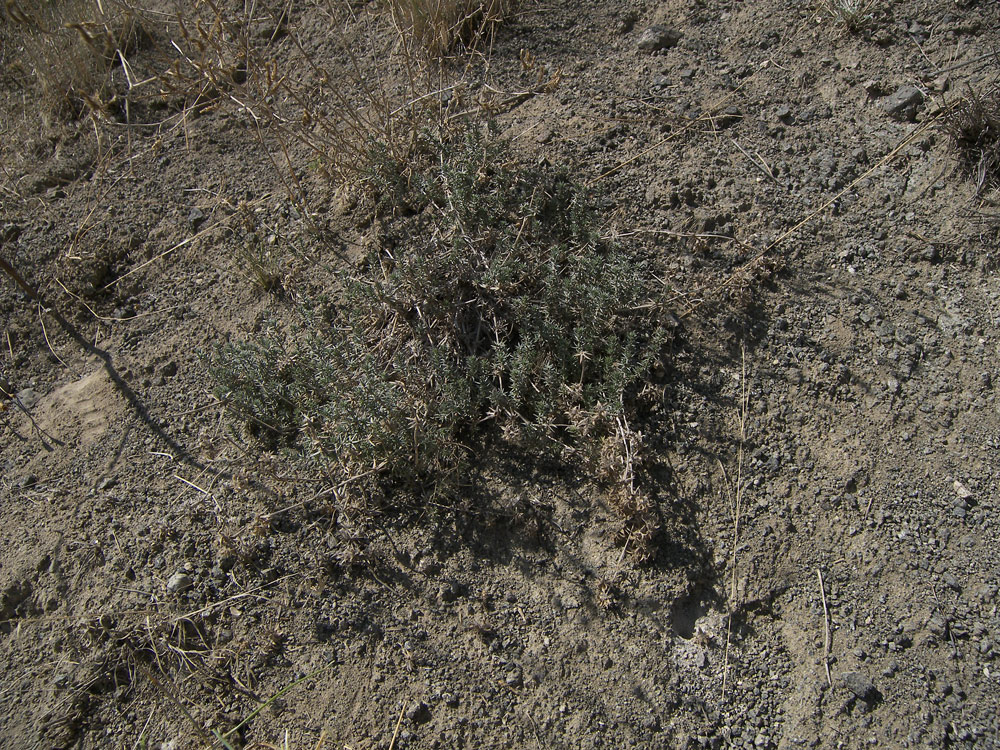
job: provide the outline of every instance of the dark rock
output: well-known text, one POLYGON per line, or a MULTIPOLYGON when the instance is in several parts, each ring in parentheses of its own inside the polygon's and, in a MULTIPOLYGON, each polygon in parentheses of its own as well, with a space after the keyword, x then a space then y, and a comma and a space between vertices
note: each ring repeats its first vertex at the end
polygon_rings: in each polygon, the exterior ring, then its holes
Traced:
POLYGON ((917 88, 913 86, 902 86, 890 95, 886 99, 881 105, 884 110, 892 119, 903 122, 911 122, 915 120, 917 110, 923 102, 924 98, 923 93, 917 88))
POLYGON ((682 34, 678 31, 662 25, 655 25, 646 29, 640 37, 637 46, 640 51, 652 53, 677 46, 682 34))
POLYGON ((0 241, 5 242, 15 242, 22 233, 22 228, 18 225, 14 223, 4 223, 0 228, 0 241))
POLYGON ((412 703, 407 709, 405 714, 408 719, 415 724, 424 724, 431 720, 431 713, 427 704, 421 701, 417 701, 412 703))
POLYGON ((172 377, 176 375, 178 368, 176 362, 171 360, 167 363, 161 368, 160 373, 164 377, 172 377))
POLYGON ((29 581, 26 580, 22 581, 16 581, 6 586, 0 594, 0 619, 7 620, 13 619, 19 615, 19 609, 23 603, 27 601, 32 592, 32 587, 29 581))
POLYGON ((505 682, 508 687, 515 688, 519 688, 523 686, 523 675, 521 669, 515 668, 506 675, 505 682))
POLYGON ((880 81, 873 79, 869 79, 863 84, 863 88, 870 99, 880 98, 885 95, 885 91, 880 81))
POLYGON ((206 214, 199 208, 195 207, 190 212, 188 216, 188 222, 191 230, 197 232, 200 227, 205 221, 207 218, 206 214))
POLYGON ((717 129, 723 129, 728 128, 742 121, 743 117, 742 111, 734 105, 728 107, 714 118, 714 124, 717 129))
POLYGON ((437 593, 437 598, 439 602, 447 604, 453 602, 462 595, 463 591, 461 586, 453 582, 448 581, 441 584, 437 593))
POLYGON ((193 581, 191 577, 185 573, 181 572, 177 572, 169 579, 166 585, 167 590, 173 593, 180 593, 186 591, 193 585, 193 581))
POLYGON ((777 119, 784 124, 788 125, 794 123, 794 117, 791 108, 786 105, 783 105, 778 107, 775 113, 777 119))
POLYGON ((870 705, 876 703, 880 697, 879 692, 869 677, 860 671, 852 671, 841 674, 841 680, 845 687, 859 700, 870 705))
POLYGON ((619 27, 620 32, 624 34, 630 33, 633 29, 639 17, 635 11, 630 11, 621 16, 619 27))
POLYGON ((19 402, 26 409, 31 409, 37 404, 40 398, 40 394, 32 388, 26 388, 19 391, 16 395, 19 402))

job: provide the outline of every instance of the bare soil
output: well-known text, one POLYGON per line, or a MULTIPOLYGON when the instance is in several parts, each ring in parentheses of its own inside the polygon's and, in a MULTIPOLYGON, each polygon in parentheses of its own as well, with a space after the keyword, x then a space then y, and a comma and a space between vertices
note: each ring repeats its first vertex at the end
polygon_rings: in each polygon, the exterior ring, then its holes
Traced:
MULTIPOLYGON (((660 529, 647 556, 638 555, 619 513, 591 480, 563 467, 491 459, 471 497, 496 501, 387 516, 363 530, 344 523, 323 482, 285 455, 263 455, 234 431, 208 380, 204 356, 219 342, 244 338, 324 289, 325 278, 374 232, 294 144, 286 155, 258 124, 223 97, 208 107, 137 111, 129 121, 43 123, 30 83, 4 70, 1 254, 37 287, 56 319, 5 277, 0 287, 0 385, 18 399, 3 399, 0 462, 0 745, 21 748, 180 748, 213 746, 315 748, 729 748, 1000 746, 1000 538, 998 532, 999 224, 996 187, 975 185, 942 125, 953 100, 997 86, 1000 7, 994 2, 877 1, 868 28, 849 32, 824 5, 795 2, 565 2, 533 3, 497 30, 488 59, 470 67, 468 87, 505 92, 495 120, 521 156, 566 166, 594 191, 608 234, 663 259, 664 293, 677 319, 659 409, 643 427, 660 529), (260 291, 247 269, 247 211, 260 244, 279 259, 281 293, 260 291), (663 50, 640 49, 644 31, 658 24, 679 32, 663 50), (285 156, 297 167, 309 217, 288 189, 285 156), (552 89, 532 88, 543 66, 562 77, 552 89)), ((268 36, 270 53, 285 66, 306 55, 335 71, 343 66, 322 6, 293 3, 284 33, 268 36)))

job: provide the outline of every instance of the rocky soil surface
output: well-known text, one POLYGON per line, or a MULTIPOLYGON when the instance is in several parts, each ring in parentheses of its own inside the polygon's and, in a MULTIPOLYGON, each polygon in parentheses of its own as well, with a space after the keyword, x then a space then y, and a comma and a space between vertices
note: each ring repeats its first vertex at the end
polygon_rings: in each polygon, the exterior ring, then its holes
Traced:
MULTIPOLYGON (((523 158, 564 165, 595 192, 608 235, 660 256, 669 272, 662 282, 676 322, 660 410, 643 430, 660 468, 656 497, 662 526, 647 560, 635 554, 617 513, 588 479, 554 467, 487 467, 492 492, 536 511, 528 518, 448 508, 356 529, 340 522, 326 485, 283 455, 260 455, 234 434, 206 371, 205 355, 220 341, 241 339, 321 288, 318 269, 334 266, 372 231, 294 145, 284 154, 250 116, 225 100, 179 113, 150 107, 127 121, 36 123, 29 87, 4 71, 0 253, 37 287, 60 321, 4 276, 0 289, 0 384, 4 391, 0 444, 0 745, 23 748, 285 747, 294 748, 735 748, 1000 746, 1000 537, 998 533, 1000 234, 997 185, 971 178, 946 127, 952 102, 999 85, 1000 6, 993 2, 875 1, 855 31, 826 2, 571 2, 531 3, 496 31, 488 60, 470 68, 468 89, 505 92, 495 121, 523 158), (246 248, 276 262, 283 295, 259 289, 246 248), (298 164, 305 201, 292 200, 284 158, 298 164)), ((282 65, 305 56, 334 68, 341 64, 325 5, 300 3, 258 37, 282 65)))

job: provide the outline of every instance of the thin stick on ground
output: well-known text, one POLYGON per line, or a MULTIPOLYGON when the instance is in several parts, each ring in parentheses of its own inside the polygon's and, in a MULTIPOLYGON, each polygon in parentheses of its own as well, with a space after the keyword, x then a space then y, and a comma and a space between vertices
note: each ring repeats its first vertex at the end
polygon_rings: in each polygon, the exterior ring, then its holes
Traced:
POLYGON ((824 650, 823 659, 828 685, 832 687, 832 678, 829 663, 829 659, 831 642, 830 637, 829 616, 825 593, 825 588, 822 573, 818 568, 817 573, 818 578, 824 615, 824 650))
POLYGON ((399 714, 389 746, 389 750, 394 750, 400 731, 401 724, 404 714, 406 705, 404 701, 399 714))

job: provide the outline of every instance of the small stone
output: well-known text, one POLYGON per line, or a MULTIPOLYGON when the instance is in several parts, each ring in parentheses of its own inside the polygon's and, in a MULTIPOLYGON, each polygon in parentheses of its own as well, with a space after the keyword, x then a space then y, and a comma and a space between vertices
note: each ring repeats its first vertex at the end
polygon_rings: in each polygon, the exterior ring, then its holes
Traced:
POLYGON ((196 207, 188 213, 188 222, 191 230, 197 232, 200 227, 205 221, 207 217, 205 213, 200 208, 196 207))
POLYGON ((917 88, 913 86, 902 86, 886 98, 885 102, 881 105, 883 109, 892 119, 903 122, 911 122, 915 120, 917 110, 924 100, 923 93, 917 88))
POLYGON ((523 675, 520 669, 515 669, 508 673, 505 679, 506 685, 511 688, 519 688, 523 686, 523 675))
POLYGON ((164 377, 172 377, 177 374, 178 368, 177 363, 172 360, 167 363, 161 368, 160 373, 164 377))
POLYGON ((741 110, 736 105, 731 105, 714 118, 714 124, 717 129, 723 129, 728 128, 742 121, 744 116, 741 110))
POLYGON ((845 687, 858 699, 866 703, 871 704, 875 703, 878 699, 879 695, 878 691, 868 676, 859 671, 844 672, 841 676, 841 680, 845 687))
POLYGON ((101 491, 110 489, 114 487, 117 483, 117 478, 113 477, 103 477, 99 482, 96 488, 101 491))
POLYGON ((884 95, 884 90, 880 81, 876 79, 869 79, 863 83, 863 87, 869 98, 878 98, 884 95))
POLYGON ((431 713, 427 704, 422 701, 414 701, 407 709, 405 714, 407 719, 416 724, 423 724, 431 720, 431 713))
POLYGON ((957 496, 963 500, 967 500, 973 497, 973 493, 959 480, 955 480, 953 483, 953 487, 957 496))
POLYGON ((946 632, 948 624, 947 620, 940 615, 934 615, 927 621, 927 629, 932 634, 939 637, 943 637, 946 632))
POLYGON ((445 582, 440 585, 437 592, 437 597, 438 601, 445 604, 454 602, 459 597, 461 590, 459 586, 452 582, 445 582))
POLYGON ((167 590, 173 593, 180 593, 189 589, 193 585, 193 581, 191 577, 185 573, 179 572, 170 577, 166 585, 167 590))
POLYGON ((619 27, 620 33, 627 34, 631 32, 639 18, 638 14, 634 11, 629 11, 620 18, 619 27))
POLYGON ((13 223, 4 223, 0 228, 0 241, 14 243, 22 233, 21 227, 13 223))
POLYGON ((37 391, 31 388, 26 388, 17 392, 16 396, 21 405, 26 409, 31 409, 38 403, 40 396, 37 391))
POLYGON ((947 586, 957 592, 960 592, 962 588, 957 578, 952 574, 947 572, 943 574, 942 579, 947 586))
POLYGON ((783 105, 778 107, 775 113, 776 118, 785 125, 791 124, 794 120, 791 108, 786 105, 783 105))
POLYGON ((637 46, 640 51, 653 53, 676 46, 681 37, 681 32, 662 25, 655 25, 646 29, 640 37, 637 46))

